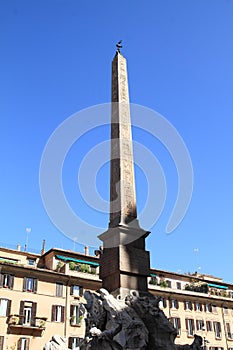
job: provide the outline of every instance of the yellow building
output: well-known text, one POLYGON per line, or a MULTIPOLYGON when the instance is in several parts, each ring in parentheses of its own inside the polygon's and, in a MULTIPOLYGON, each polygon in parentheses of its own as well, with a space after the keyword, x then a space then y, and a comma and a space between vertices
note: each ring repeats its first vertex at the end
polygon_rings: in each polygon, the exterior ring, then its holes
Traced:
MULTIPOLYGON (((85 301, 82 294, 86 290, 96 291, 102 286, 99 277, 99 256, 90 256, 87 249, 85 254, 54 248, 40 254, 33 254, 23 251, 19 247, 15 250, 0 248, 0 350, 29 350, 42 349, 44 344, 51 339, 51 335, 58 334, 66 337, 70 348, 78 347, 80 338, 84 338, 85 328, 82 305, 85 301)), ((205 339, 206 347, 211 350, 233 350, 233 285, 222 281, 222 279, 207 275, 195 274, 180 274, 161 270, 151 269, 151 275, 148 279, 148 286, 151 294, 162 296, 161 307, 166 315, 177 329, 178 333, 176 344, 192 343, 194 334, 199 334, 205 339)))

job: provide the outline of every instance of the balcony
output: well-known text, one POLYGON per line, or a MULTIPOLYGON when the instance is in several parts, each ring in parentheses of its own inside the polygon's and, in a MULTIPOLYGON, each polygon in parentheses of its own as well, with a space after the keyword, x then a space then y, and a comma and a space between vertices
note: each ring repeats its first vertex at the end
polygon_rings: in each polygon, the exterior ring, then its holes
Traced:
POLYGON ((207 283, 199 282, 193 282, 189 284, 186 284, 184 289, 188 291, 198 292, 199 293, 203 293, 207 294, 209 290, 209 287, 207 283))
POLYGON ((9 316, 8 321, 8 333, 15 334, 29 335, 38 336, 42 336, 42 334, 46 327, 46 322, 47 318, 45 317, 36 317, 29 322, 25 324, 25 315, 20 315, 14 314, 9 316))

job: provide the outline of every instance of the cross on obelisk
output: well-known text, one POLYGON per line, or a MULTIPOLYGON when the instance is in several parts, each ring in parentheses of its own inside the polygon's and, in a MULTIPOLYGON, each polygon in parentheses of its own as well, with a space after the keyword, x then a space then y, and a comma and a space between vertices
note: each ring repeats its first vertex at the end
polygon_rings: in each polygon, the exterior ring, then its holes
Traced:
POLYGON ((145 249, 145 238, 150 233, 140 228, 137 217, 133 154, 128 85, 126 60, 120 52, 121 42, 118 42, 115 56, 112 62, 112 88, 111 133, 111 163, 110 186, 110 220, 108 230, 99 236, 103 243, 103 252, 100 259, 100 276, 104 288, 116 295, 120 294, 122 296, 129 294, 130 290, 135 290, 140 293, 144 293, 148 291, 147 284, 147 277, 149 276, 150 262, 149 253, 145 249))

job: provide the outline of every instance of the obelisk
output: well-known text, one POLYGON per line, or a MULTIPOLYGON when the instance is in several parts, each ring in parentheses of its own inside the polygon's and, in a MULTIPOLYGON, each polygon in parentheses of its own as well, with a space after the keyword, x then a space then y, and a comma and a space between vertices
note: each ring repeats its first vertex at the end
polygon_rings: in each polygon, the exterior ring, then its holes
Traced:
POLYGON ((142 294, 148 292, 147 281, 147 277, 149 276, 150 264, 149 252, 145 250, 145 238, 150 233, 140 228, 137 217, 133 153, 129 98, 127 70, 126 60, 120 52, 121 45, 118 42, 116 54, 112 62, 112 99, 111 122, 111 142, 110 199, 110 220, 108 230, 99 236, 103 243, 103 250, 100 260, 100 277, 102 280, 102 286, 114 295, 119 295, 123 297, 128 294, 133 290, 142 294))

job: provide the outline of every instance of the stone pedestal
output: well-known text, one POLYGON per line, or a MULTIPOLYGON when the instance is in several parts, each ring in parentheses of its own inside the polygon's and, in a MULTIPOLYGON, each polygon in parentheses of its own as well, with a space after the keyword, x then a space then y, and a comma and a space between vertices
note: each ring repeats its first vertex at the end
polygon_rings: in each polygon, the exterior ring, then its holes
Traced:
POLYGON ((126 226, 110 228, 98 237, 104 242, 104 248, 100 258, 100 277, 102 280, 102 286, 115 296, 121 295, 122 299, 125 295, 129 295, 132 291, 136 291, 141 295, 148 292, 147 281, 150 271, 150 259, 149 252, 145 250, 145 238, 150 233, 140 229, 134 229, 126 226))

